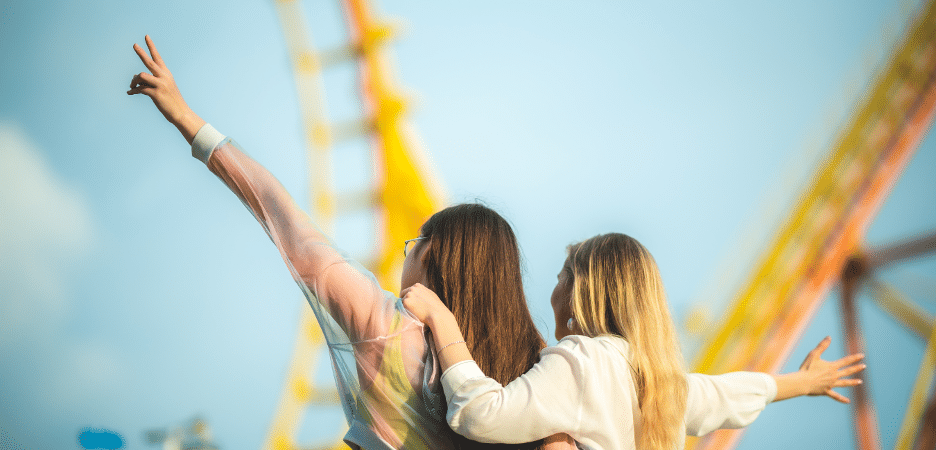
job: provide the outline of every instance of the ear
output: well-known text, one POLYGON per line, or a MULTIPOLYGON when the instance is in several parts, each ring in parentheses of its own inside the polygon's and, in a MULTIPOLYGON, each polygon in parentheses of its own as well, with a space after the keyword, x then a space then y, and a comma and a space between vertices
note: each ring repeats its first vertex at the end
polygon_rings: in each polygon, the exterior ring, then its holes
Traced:
POLYGON ((425 265, 428 261, 429 249, 432 244, 432 240, 431 237, 421 241, 416 244, 420 247, 418 253, 421 264, 425 265))
POLYGON ((430 286, 431 285, 428 279, 429 275, 428 276, 427 266, 430 252, 429 248, 431 244, 431 239, 427 239, 417 243, 417 256, 420 268, 420 283, 426 286, 430 286))

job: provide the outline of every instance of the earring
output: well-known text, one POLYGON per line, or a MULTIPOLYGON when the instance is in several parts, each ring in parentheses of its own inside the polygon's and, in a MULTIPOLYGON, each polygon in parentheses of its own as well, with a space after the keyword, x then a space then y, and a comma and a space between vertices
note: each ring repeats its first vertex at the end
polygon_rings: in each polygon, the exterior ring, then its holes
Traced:
POLYGON ((569 318, 569 320, 567 322, 567 328, 570 330, 572 330, 575 325, 575 321, 574 318, 569 318))

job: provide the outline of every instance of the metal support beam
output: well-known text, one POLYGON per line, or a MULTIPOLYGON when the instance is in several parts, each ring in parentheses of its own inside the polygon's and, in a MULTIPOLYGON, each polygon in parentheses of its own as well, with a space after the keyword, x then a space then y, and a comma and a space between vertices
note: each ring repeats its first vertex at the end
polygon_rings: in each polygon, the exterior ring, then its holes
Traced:
POLYGON ((867 251, 865 255, 865 260, 868 271, 874 270, 887 265, 891 263, 910 259, 931 253, 936 252, 936 231, 925 235, 899 242, 889 246, 867 251))
MULTIPOLYGON (((857 294, 866 271, 865 261, 860 257, 853 257, 848 261, 842 274, 841 289, 841 316, 843 320, 846 350, 846 354, 863 353, 864 345, 861 333, 856 302, 857 294)), ((861 376, 865 383, 854 386, 853 397, 853 408, 855 421, 856 443, 856 448, 862 450, 881 450, 881 445, 877 422, 870 395, 867 388, 869 375, 869 371, 865 370, 861 376)))

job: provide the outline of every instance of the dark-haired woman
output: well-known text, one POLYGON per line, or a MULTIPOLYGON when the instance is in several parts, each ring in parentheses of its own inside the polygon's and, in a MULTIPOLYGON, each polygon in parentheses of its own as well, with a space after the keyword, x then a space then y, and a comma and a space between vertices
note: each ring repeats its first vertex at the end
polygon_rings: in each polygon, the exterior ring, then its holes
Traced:
MULTIPOLYGON (((474 443, 452 432, 445 422, 445 404, 439 383, 441 373, 424 326, 403 307, 397 296, 381 289, 372 273, 340 253, 268 171, 246 155, 237 144, 211 127, 189 109, 148 35, 146 40, 151 56, 136 44, 133 48, 151 73, 134 75, 128 94, 147 94, 167 120, 176 126, 192 147, 192 152, 238 196, 266 230, 310 304, 325 335, 336 372, 336 379, 350 428, 344 440, 354 448, 378 449, 531 448, 572 449, 571 439, 561 434, 527 444, 497 445, 474 443)), ((517 243, 509 224, 494 211, 479 205, 458 205, 436 213, 423 225, 419 236, 408 242, 402 277, 402 288, 418 282, 435 289, 461 321, 467 341, 484 373, 504 384, 532 367, 545 344, 534 325, 524 298, 517 243)))

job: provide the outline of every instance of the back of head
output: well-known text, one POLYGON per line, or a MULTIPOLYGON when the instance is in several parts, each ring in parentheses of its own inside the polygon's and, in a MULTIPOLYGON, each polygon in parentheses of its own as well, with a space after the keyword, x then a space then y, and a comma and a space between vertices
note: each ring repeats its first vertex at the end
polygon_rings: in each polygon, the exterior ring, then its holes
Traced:
POLYGON ((597 236, 569 247, 569 255, 566 263, 573 274, 572 307, 573 316, 584 334, 589 336, 614 335, 624 338, 632 348, 632 365, 642 417, 636 438, 637 448, 643 450, 676 448, 681 441, 686 399, 686 389, 682 359, 674 326, 669 311, 658 267, 649 252, 635 239, 621 233, 611 233, 597 236))
MULTIPOLYGON (((437 212, 422 226, 421 235, 431 237, 424 262, 428 285, 453 313, 458 322, 473 357, 485 374, 504 385, 528 371, 538 360, 540 350, 546 346, 531 317, 523 290, 519 246, 509 223, 491 208, 478 204, 460 204, 437 212)), ((478 444, 465 440, 460 442, 462 448, 502 448, 487 444, 478 444)), ((503 448, 535 448, 536 445, 521 446, 514 445, 503 448)))

